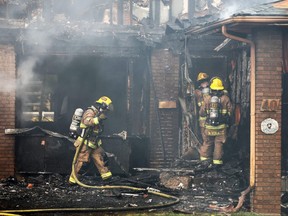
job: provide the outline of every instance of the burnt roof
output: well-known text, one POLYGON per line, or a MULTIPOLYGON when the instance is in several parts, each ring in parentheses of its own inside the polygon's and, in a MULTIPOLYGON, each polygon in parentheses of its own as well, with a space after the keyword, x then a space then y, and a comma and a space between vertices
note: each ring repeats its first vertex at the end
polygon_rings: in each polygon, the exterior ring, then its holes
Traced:
POLYGON ((212 33, 220 31, 221 26, 226 25, 230 27, 232 31, 238 32, 247 33, 251 32, 251 28, 256 26, 267 25, 281 25, 283 26, 288 25, 288 0, 282 1, 276 1, 268 3, 253 6, 246 9, 242 9, 226 18, 222 18, 218 15, 219 16, 214 16, 214 20, 211 20, 211 16, 210 18, 194 25, 186 29, 185 34, 200 34, 204 33, 206 34, 210 32, 212 33))
POLYGON ((253 7, 242 10, 237 13, 236 13, 231 16, 288 16, 288 1, 286 0, 282 1, 280 1, 269 3, 258 5, 257 5, 253 7))

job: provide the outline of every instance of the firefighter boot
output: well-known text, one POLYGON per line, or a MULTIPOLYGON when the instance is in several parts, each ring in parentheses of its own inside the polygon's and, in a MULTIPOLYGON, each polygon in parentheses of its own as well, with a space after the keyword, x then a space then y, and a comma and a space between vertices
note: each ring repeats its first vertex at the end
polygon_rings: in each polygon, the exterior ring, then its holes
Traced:
POLYGON ((213 164, 213 168, 218 172, 222 172, 222 170, 223 164, 213 164))
POLYGON ((219 160, 213 160, 213 167, 217 172, 221 172, 221 169, 223 165, 223 161, 221 159, 219 160))

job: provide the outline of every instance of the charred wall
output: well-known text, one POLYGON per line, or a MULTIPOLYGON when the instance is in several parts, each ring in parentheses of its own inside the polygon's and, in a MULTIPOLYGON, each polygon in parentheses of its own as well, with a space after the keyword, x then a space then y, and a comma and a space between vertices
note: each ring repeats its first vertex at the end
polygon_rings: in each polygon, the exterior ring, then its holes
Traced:
POLYGON ((150 95, 149 93, 150 89, 149 80, 149 75, 147 63, 148 63, 149 55, 138 58, 132 58, 128 60, 128 69, 129 73, 128 82, 128 130, 133 137, 133 135, 147 137, 149 133, 149 99, 150 95))
POLYGON ((30 127, 34 125, 44 126, 47 129, 52 129, 56 132, 67 134, 72 116, 75 109, 79 107, 84 109, 88 107, 103 95, 110 96, 115 106, 115 111, 110 113, 110 121, 107 126, 106 133, 110 134, 127 128, 126 121, 127 112, 126 108, 127 92, 127 65, 125 59, 117 58, 104 58, 84 55, 86 56, 42 56, 42 59, 35 56, 26 57, 20 60, 19 73, 21 87, 19 86, 17 95, 20 100, 18 110, 18 127, 30 127), (23 113, 31 113, 39 112, 41 114, 45 111, 53 112, 54 118, 46 121, 42 118, 26 118, 23 113), (42 100, 49 96, 49 107, 45 107, 42 100), (31 61, 34 65, 31 67, 31 61))
MULTIPOLYGON (((130 156, 132 163, 142 166, 147 165, 147 129, 148 119, 147 121, 149 98, 149 83, 147 83, 147 66, 146 57, 140 58, 136 58, 89 55, 44 55, 36 56, 32 54, 19 58, 19 72, 18 76, 21 84, 17 91, 18 100, 17 105, 17 128, 31 128, 37 126, 46 129, 68 136, 69 128, 71 122, 71 118, 76 108, 80 108, 85 109, 94 103, 94 101, 103 95, 109 96, 113 100, 114 110, 108 114, 108 118, 105 122, 104 136, 110 136, 121 132, 122 131, 127 131, 129 137, 127 141, 103 138, 103 147, 118 158, 120 163, 125 164, 125 170, 128 171, 130 166, 130 156), (53 113, 53 117, 50 120, 42 119, 43 113, 48 113, 53 113), (49 107, 46 106, 42 98, 48 93, 49 97, 49 107), (24 115, 24 113, 30 114, 30 118, 24 115), (35 100, 36 95, 36 101, 29 101, 31 97, 35 100), (33 115, 38 112, 38 117, 33 115), (33 87, 37 83, 37 88, 33 87)), ((16 143, 17 171, 33 173, 42 172, 54 172, 67 174, 70 171, 71 155, 73 155, 74 148, 62 140, 52 139, 43 134, 36 133, 17 138, 16 143), (53 161, 61 161, 62 165, 57 167, 53 161), (47 140, 44 145, 42 140, 47 140), (30 160, 26 159, 30 154, 30 160)), ((112 172, 118 164, 113 163, 112 172)))
POLYGON ((215 49, 218 45, 222 43, 225 38, 218 34, 212 35, 214 36, 209 35, 205 35, 201 37, 197 38, 190 38, 187 43, 187 47, 188 51, 185 58, 189 58, 188 65, 189 71, 189 75, 192 80, 196 85, 197 76, 199 72, 203 72, 207 73, 210 77, 218 76, 222 78, 227 89, 228 85, 228 57, 227 50, 216 51, 215 49))
POLYGON ((231 123, 229 131, 228 143, 225 147, 227 154, 225 154, 225 158, 230 159, 236 158, 240 160, 242 165, 245 170, 248 170, 250 166, 249 164, 250 150, 250 68, 251 63, 250 60, 250 51, 248 47, 239 44, 235 48, 230 50, 229 54, 227 54, 227 69, 226 86, 229 93, 230 98, 233 105, 233 112, 231 118, 231 123))

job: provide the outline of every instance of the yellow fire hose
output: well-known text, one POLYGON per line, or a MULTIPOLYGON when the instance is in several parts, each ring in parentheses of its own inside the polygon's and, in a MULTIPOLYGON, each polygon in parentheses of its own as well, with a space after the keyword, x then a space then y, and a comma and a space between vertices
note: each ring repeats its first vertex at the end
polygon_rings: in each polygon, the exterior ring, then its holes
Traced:
POLYGON ((0 215, 3 216, 21 216, 21 215, 9 213, 0 212, 0 215))
MULTIPOLYGON (((86 211, 95 211, 99 212, 110 211, 119 211, 138 210, 142 210, 156 208, 161 208, 171 206, 176 204, 180 202, 180 198, 160 192, 150 190, 146 191, 151 194, 173 200, 170 202, 152 205, 143 206, 123 207, 119 207, 111 208, 113 207, 101 208, 63 208, 41 209, 34 209, 12 210, 2 210, 0 211, 0 215, 17 216, 19 216, 11 213, 24 213, 49 212, 53 212, 86 211)), ((72 174, 74 178, 78 185, 79 185, 86 188, 103 189, 127 189, 137 191, 141 191, 146 190, 145 188, 141 188, 121 185, 109 185, 99 186, 87 185, 79 181, 79 180, 75 174, 75 165, 80 151, 84 143, 86 136, 84 136, 82 141, 80 145, 76 150, 73 160, 72 167, 72 174)))

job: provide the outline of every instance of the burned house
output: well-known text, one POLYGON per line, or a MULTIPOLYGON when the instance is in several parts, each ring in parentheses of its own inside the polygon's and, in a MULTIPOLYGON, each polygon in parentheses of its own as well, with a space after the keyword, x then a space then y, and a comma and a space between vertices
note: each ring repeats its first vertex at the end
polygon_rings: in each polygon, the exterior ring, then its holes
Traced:
POLYGON ((2 119, 0 176, 4 177, 25 173, 54 173, 69 174, 73 157, 74 147, 66 137, 74 110, 79 107, 86 108, 103 94, 112 98, 115 110, 110 113, 104 133, 104 149, 116 155, 122 166, 115 165, 113 173, 129 172, 133 167, 169 168, 172 162, 181 157, 191 145, 197 145, 197 116, 191 100, 197 74, 201 71, 223 78, 234 105, 233 123, 229 140, 225 148, 225 160, 229 162, 237 159, 243 162, 243 166, 250 168, 249 185, 252 190, 251 196, 252 210, 258 213, 280 214, 281 192, 286 190, 280 183, 286 183, 287 161, 286 109, 287 99, 286 91, 287 22, 287 1, 269 3, 258 5, 269 1, 255 1, 236 7, 235 1, 202 1, 172 1, 157 0, 147 1, 122 0, 114 1, 90 0, 85 3, 75 0, 59 1, 13 0, 0 2, 0 17, 1 37, 0 41, 1 95, 1 111, 2 119), (184 110, 190 112, 191 119, 187 120, 184 114, 184 110), (127 132, 127 137, 118 136, 122 131, 127 132), (191 124, 187 129, 187 121, 191 124))

